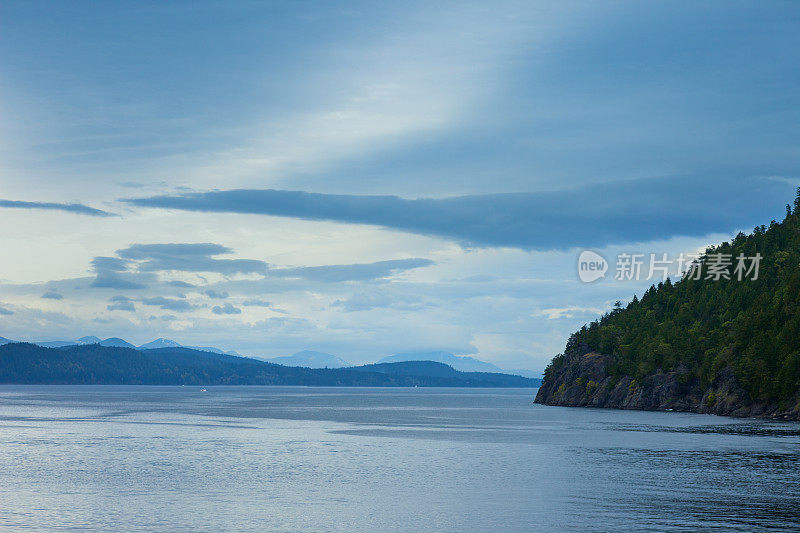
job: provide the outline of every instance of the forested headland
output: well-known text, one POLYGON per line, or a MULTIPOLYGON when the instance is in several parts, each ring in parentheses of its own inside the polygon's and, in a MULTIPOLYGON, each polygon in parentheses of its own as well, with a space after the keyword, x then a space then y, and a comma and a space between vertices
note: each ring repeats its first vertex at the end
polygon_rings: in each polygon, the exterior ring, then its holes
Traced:
POLYGON ((712 280, 702 276, 686 276, 675 282, 667 280, 651 287, 639 298, 635 297, 625 306, 620 305, 597 320, 584 326, 570 337, 563 354, 556 356, 547 368, 536 402, 554 405, 613 407, 635 409, 671 409, 741 416, 763 416, 800 419, 800 189, 793 205, 787 205, 785 219, 755 228, 749 235, 740 233, 730 241, 707 249, 699 264, 720 256, 732 259, 727 275, 712 280), (738 279, 734 271, 738 256, 754 257, 761 257, 757 278, 738 279))

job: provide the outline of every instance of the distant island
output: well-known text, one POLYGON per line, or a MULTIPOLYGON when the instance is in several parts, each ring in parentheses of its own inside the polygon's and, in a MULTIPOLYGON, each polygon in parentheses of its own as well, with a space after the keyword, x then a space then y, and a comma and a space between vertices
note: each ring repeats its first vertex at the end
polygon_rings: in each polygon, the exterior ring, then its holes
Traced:
MULTIPOLYGON (((432 361, 442 363, 462 372, 477 372, 507 374, 534 378, 540 381, 540 373, 526 369, 504 370, 490 363, 467 356, 457 356, 452 353, 443 351, 420 351, 399 353, 382 358, 376 363, 385 363, 407 361, 432 361)), ((36 345, 49 348, 64 348, 79 345, 96 344, 107 347, 124 347, 142 351, 163 348, 186 348, 199 351, 240 357, 244 356, 233 350, 224 350, 216 347, 183 345, 171 339, 159 338, 137 346, 119 337, 112 337, 104 339, 90 335, 71 340, 23 341, 36 345)), ((302 350, 291 355, 268 358, 255 358, 256 361, 264 361, 291 367, 303 367, 312 369, 357 367, 358 366, 333 354, 310 350, 302 350)), ((0 337, 0 345, 23 342, 0 337)))
POLYGON ((734 276, 717 280, 689 276, 673 284, 669 279, 648 289, 640 299, 635 298, 625 307, 620 306, 572 335, 563 354, 556 356, 546 370, 535 402, 550 405, 604 407, 628 409, 675 410, 738 416, 800 419, 800 189, 792 207, 787 205, 785 220, 754 228, 752 235, 738 234, 733 240, 707 249, 703 261, 720 254, 729 257, 762 255, 758 278, 740 281, 734 276))
POLYGON ((318 386, 421 387, 538 387, 541 380, 514 375, 486 372, 461 372, 445 364, 433 361, 409 361, 338 368, 313 368, 290 366, 215 351, 174 346, 144 349, 118 345, 113 341, 49 347, 29 343, 7 342, 0 347, 0 384, 200 385, 293 385, 318 386))

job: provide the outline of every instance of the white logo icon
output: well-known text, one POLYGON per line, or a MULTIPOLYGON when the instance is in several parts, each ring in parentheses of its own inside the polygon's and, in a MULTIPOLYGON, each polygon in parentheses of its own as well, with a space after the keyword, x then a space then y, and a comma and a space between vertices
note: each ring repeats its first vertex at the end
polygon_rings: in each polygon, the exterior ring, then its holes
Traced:
POLYGON ((604 257, 593 251, 589 250, 585 250, 579 255, 578 262, 578 274, 581 281, 585 283, 590 283, 595 281, 604 277, 608 269, 608 263, 604 257))

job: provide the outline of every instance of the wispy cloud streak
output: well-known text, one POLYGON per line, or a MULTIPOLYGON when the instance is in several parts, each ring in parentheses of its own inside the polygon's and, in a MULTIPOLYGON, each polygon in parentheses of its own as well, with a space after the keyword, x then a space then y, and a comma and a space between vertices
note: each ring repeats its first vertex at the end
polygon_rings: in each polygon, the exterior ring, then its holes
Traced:
POLYGON ((0 207, 5 208, 33 209, 52 210, 62 211, 79 214, 102 217, 114 217, 119 215, 87 206, 83 204, 73 203, 68 204, 62 203, 40 202, 21 201, 0 199, 0 207))

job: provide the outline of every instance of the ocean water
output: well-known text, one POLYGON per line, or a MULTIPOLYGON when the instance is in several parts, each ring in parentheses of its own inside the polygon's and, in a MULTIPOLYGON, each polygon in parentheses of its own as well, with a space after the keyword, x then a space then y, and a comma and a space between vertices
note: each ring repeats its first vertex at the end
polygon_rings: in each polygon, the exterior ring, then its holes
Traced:
POLYGON ((192 387, 42 386, 0 386, 0 530, 34 531, 726 531, 800 531, 800 424, 683 414, 546 407, 532 404, 535 389, 382 389, 275 387, 192 387))

